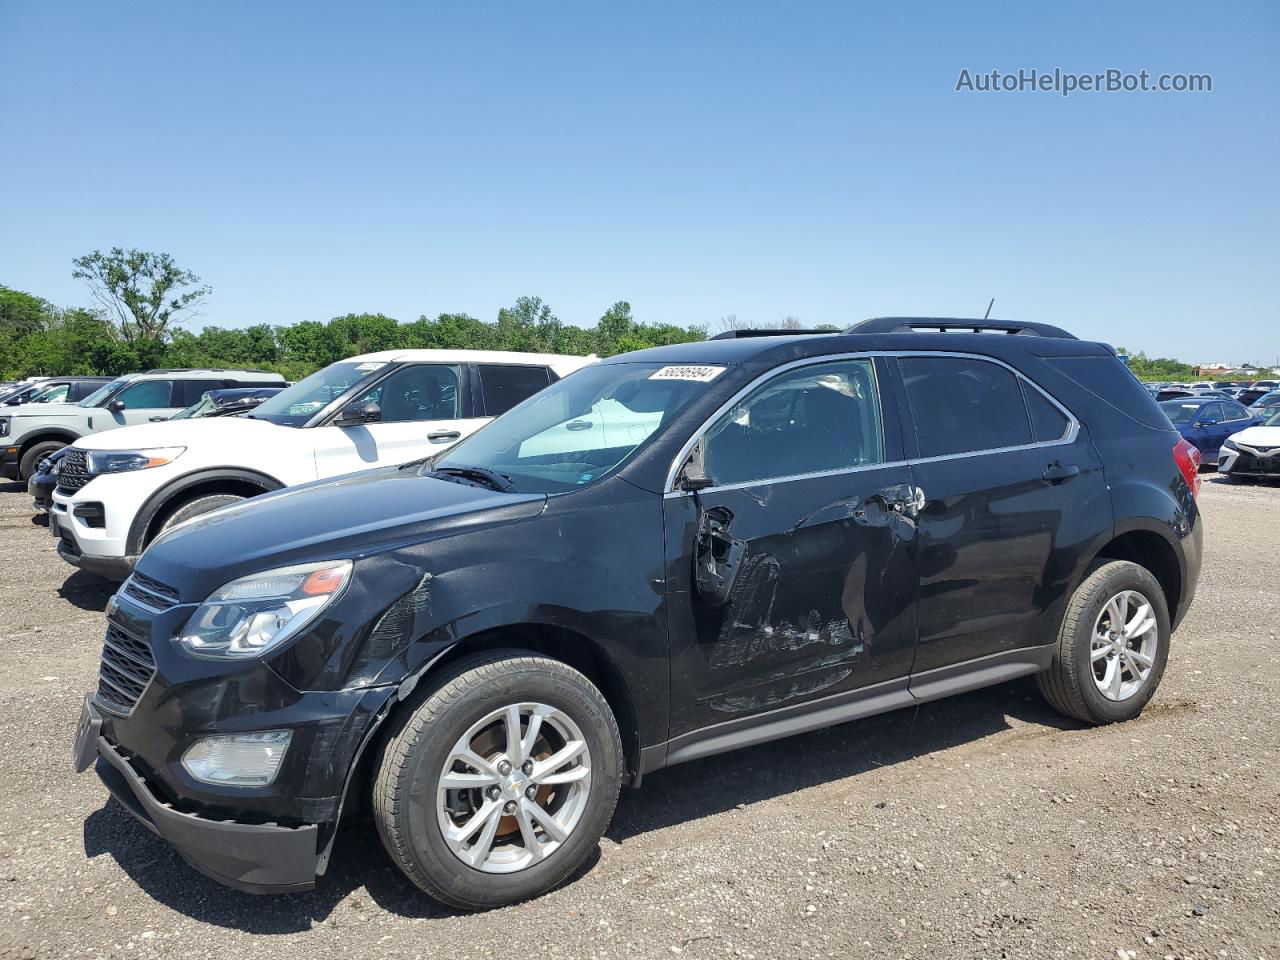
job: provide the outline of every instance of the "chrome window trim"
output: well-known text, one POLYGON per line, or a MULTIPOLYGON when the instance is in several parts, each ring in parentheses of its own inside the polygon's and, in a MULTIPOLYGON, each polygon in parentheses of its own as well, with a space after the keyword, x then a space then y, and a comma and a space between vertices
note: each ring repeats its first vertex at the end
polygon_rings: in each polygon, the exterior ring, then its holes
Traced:
MULTIPOLYGON (((976 360, 995 364, 1008 370, 1040 393, 1068 419, 1068 427, 1063 436, 1055 440, 927 457, 918 457, 808 474, 798 474, 747 482, 706 487, 702 492, 735 489, 767 483, 776 483, 920 463, 931 463, 976 456, 1069 445, 1075 442, 1080 432, 1080 422, 1071 410, 1045 389, 1021 371, 997 358, 973 353, 933 350, 929 351, 862 351, 802 358, 774 368, 760 375, 739 390, 707 418, 682 446, 670 465, 664 486, 664 498, 686 495, 692 492, 679 490, 676 485, 679 473, 694 447, 723 414, 759 386, 776 376, 799 367, 851 359, 941 357, 976 360)), ((882 439, 883 443, 883 405, 881 401, 882 439)), ((872 368, 879 389, 878 373, 872 368)), ((1032 428, 1028 413, 1028 427, 1032 428)))

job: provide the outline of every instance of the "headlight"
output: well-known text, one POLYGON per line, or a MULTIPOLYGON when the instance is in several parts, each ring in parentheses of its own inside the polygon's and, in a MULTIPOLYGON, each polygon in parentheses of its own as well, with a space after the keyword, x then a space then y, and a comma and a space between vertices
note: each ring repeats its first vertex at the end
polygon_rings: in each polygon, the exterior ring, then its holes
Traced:
POLYGON ((0 417, 0 437, 6 437, 9 435, 11 418, 7 416, 0 417))
POLYGON ((96 475, 126 472, 151 468, 166 465, 174 460, 184 452, 185 447, 167 447, 135 450, 91 450, 87 452, 87 470, 89 474, 96 475))
POLYGON ((1235 450, 1239 449, 1235 442, 1232 438, 1227 438, 1224 443, 1223 446, 1228 449, 1235 450))
POLYGON ((291 739, 291 730, 277 730, 257 733, 208 737, 197 741, 182 756, 182 765, 193 778, 208 783, 247 786, 268 786, 275 778, 291 739))
POLYGON ((352 567, 351 560, 300 565, 261 572, 232 581, 211 594, 192 616, 183 629, 179 641, 183 648, 194 655, 213 658, 245 658, 259 656, 278 646, 303 629, 339 596, 349 579, 352 567))

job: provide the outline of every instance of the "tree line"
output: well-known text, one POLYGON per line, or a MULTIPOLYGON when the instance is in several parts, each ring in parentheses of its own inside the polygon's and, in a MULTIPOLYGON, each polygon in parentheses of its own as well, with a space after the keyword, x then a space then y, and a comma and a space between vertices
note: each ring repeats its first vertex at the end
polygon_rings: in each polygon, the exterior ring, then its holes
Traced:
MULTIPOLYGON (((36 295, 0 285, 0 379, 42 375, 91 374, 115 375, 157 367, 221 367, 267 369, 295 381, 326 365, 360 353, 407 348, 482 349, 607 356, 648 347, 706 339, 709 327, 640 322, 633 317, 630 304, 622 300, 608 307, 592 328, 564 324, 539 297, 520 297, 489 323, 465 313, 446 313, 405 322, 378 313, 350 313, 324 321, 310 320, 288 325, 257 324, 241 328, 206 326, 197 333, 182 326, 212 292, 199 276, 179 266, 169 254, 113 247, 109 252, 94 251, 73 261, 73 276, 86 282, 96 306, 62 308, 36 295)), ((1131 352, 1130 367, 1141 379, 1187 380, 1195 375, 1190 364, 1131 352)), ((800 321, 790 315, 771 327, 799 329, 800 321)), ((720 329, 740 329, 736 316, 719 318, 720 329)))
POLYGON ((0 377, 11 379, 34 375, 89 374, 115 375, 156 367, 229 367, 273 370, 293 381, 336 361, 361 353, 406 348, 484 349, 604 356, 642 348, 705 339, 707 328, 637 321, 625 300, 609 306, 591 329, 563 323, 539 297, 520 297, 489 323, 464 313, 447 313, 406 322, 378 313, 356 313, 288 325, 256 324, 241 328, 206 326, 196 333, 180 325, 211 292, 195 274, 177 267, 168 255, 116 248, 105 254, 97 251, 75 261, 74 276, 87 281, 97 306, 61 308, 36 295, 0 285, 0 377))

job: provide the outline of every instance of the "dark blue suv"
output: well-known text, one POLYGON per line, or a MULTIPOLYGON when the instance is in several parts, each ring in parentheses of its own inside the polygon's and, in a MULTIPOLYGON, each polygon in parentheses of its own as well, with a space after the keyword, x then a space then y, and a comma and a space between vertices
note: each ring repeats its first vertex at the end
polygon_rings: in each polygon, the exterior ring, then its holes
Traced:
POLYGON ((92 765, 120 801, 204 873, 243 890, 309 889, 326 869, 343 810, 368 797, 389 856, 419 888, 451 906, 478 910, 535 896, 567 878, 587 859, 610 821, 621 786, 662 767, 1033 674, 1056 709, 1091 724, 1134 718, 1157 691, 1175 629, 1193 600, 1201 562, 1198 456, 1110 348, 1044 325, 891 317, 836 334, 732 335, 614 357, 565 377, 436 458, 287 489, 199 517, 158 537, 110 604, 97 691, 86 697, 75 750, 79 770, 92 765))

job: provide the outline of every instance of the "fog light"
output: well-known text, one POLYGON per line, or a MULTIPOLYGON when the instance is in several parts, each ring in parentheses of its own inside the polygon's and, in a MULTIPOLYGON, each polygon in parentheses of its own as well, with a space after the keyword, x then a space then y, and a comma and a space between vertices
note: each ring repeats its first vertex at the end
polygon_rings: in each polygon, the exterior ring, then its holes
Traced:
POLYGON ((237 735, 216 736, 198 740, 182 756, 182 765, 193 778, 206 783, 248 786, 264 786, 270 784, 277 774, 291 738, 291 731, 281 730, 237 735))

